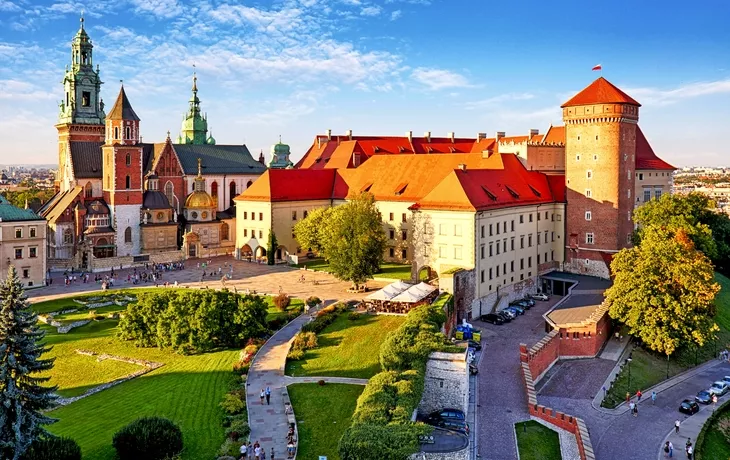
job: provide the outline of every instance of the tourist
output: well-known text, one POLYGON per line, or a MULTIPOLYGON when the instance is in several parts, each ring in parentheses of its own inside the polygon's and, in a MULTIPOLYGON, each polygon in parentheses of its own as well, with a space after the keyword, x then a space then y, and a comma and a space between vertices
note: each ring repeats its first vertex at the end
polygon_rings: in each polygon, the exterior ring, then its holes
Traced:
POLYGON ((642 395, 642 393, 640 389, 639 389, 636 394, 637 399, 637 403, 640 402, 642 395))
POLYGON ((271 391, 269 386, 267 386, 265 392, 265 396, 267 405, 271 405, 270 404, 271 391))
POLYGON ((629 392, 627 392, 626 395, 626 402, 629 403, 631 396, 629 392))
POLYGON ((651 395, 652 403, 654 405, 656 401, 657 395, 658 394, 654 391, 653 390, 651 395))
POLYGON ((678 435, 680 428, 680 423, 679 419, 677 419, 674 424, 675 428, 675 433, 677 433, 678 435))
POLYGON ((271 447, 270 454, 270 459, 273 460, 274 460, 274 447, 271 447))
POLYGON ((295 447, 292 441, 290 440, 287 445, 287 449, 288 457, 286 458, 290 459, 294 457, 295 449, 295 447))
POLYGON ((636 402, 635 404, 632 400, 629 404, 630 413, 635 416, 635 412, 636 402))
POLYGON ((255 460, 260 460, 261 452, 261 448, 258 444, 258 441, 255 445, 254 450, 254 456, 255 460))
POLYGON ((693 448, 694 447, 690 444, 687 448, 686 450, 687 458, 688 460, 692 460, 693 448))
POLYGON ((261 389, 260 396, 261 405, 265 404, 264 403, 265 395, 265 390, 263 389, 261 389))
POLYGON ((673 445, 671 441, 668 441, 669 453, 669 458, 672 458, 673 456, 673 445))
POLYGON ((666 441, 663 449, 665 454, 665 458, 667 458, 669 455, 670 450, 669 445, 669 441, 666 441))
POLYGON ((688 438, 685 445, 685 450, 688 452, 692 445, 691 438, 688 438))
POLYGON ((240 446, 241 459, 243 460, 247 460, 247 446, 245 442, 240 446))

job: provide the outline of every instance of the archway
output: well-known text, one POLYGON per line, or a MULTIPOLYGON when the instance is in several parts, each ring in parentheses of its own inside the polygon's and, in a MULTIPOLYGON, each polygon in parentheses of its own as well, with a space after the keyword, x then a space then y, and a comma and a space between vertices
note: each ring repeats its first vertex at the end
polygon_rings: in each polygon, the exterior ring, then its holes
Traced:
POLYGON ((289 253, 285 246, 281 245, 280 244, 277 248, 276 253, 276 257, 274 257, 278 260, 282 260, 286 259, 289 253))
POLYGON ((245 244, 245 245, 241 247, 241 256, 244 257, 252 257, 253 255, 253 251, 251 247, 247 244, 245 244))
POLYGON ((266 257, 267 253, 266 249, 262 246, 258 246, 256 250, 256 257, 266 257))
POLYGON ((436 273, 434 270, 432 270, 430 266, 424 266, 419 269, 418 274, 418 281, 427 282, 433 279, 437 278, 436 273))
POLYGON ((91 182, 87 182, 84 188, 84 192, 85 198, 91 198, 93 195, 93 190, 91 182))

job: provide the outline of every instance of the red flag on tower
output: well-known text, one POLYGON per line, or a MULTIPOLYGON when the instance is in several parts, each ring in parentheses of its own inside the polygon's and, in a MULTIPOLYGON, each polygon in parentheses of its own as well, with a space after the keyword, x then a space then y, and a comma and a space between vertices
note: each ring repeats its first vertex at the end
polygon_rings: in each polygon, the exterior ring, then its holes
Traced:
POLYGON ((598 69, 598 71, 602 70, 602 65, 600 64, 597 65, 592 68, 592 71, 597 71, 598 69))

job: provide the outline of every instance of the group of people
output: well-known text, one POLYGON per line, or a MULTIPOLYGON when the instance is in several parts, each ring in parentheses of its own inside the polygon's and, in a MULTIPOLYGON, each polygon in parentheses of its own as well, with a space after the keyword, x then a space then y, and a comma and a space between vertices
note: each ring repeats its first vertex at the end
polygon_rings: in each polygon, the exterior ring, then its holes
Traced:
MULTIPOLYGON (((144 270, 139 271, 134 267, 132 272, 127 274, 127 283, 136 285, 142 282, 154 282, 156 287, 160 285, 163 272, 174 271, 185 269, 184 262, 180 262, 160 263, 159 264, 145 263, 144 270)), ((69 286, 79 283, 86 283, 90 282, 91 276, 90 272, 81 271, 77 276, 75 268, 70 271, 63 271, 64 285, 69 286)), ((102 289, 106 289, 115 285, 119 280, 119 275, 112 266, 109 275, 102 275, 96 274, 93 278, 94 282, 101 285, 102 289)), ((47 269, 47 284, 52 284, 51 270, 47 269)), ((166 287, 168 282, 164 282, 166 287)), ((121 271, 122 266, 118 267, 121 271)))
MULTIPOLYGON (((264 447, 263 448, 257 440, 254 444, 250 442, 248 444, 244 443, 240 449, 241 456, 241 460, 266 460, 266 451, 264 447)), ((271 447, 269 459, 273 460, 275 455, 274 449, 275 448, 271 447)))
MULTIPOLYGON (((672 441, 666 441, 663 449, 665 454, 664 457, 667 458, 673 458, 674 451, 674 447, 672 441)), ((688 460, 692 460, 694 451, 694 447, 692 443, 690 438, 687 438, 685 445, 685 453, 688 460)), ((676 427, 677 433, 679 428, 678 426, 679 422, 677 420, 676 425, 677 423, 676 427)))
MULTIPOLYGON (((630 393, 628 391, 626 394, 626 402, 628 403, 630 412, 634 417, 638 417, 638 405, 643 395, 642 391, 640 389, 635 393, 636 402, 633 401, 630 393)), ((653 406, 656 403, 657 395, 656 391, 652 391, 651 396, 653 406)))
MULTIPOLYGON (((267 460, 266 449, 257 441, 255 442, 241 445, 240 450, 241 455, 240 460, 267 460)), ((296 442, 294 424, 290 424, 287 436, 287 459, 290 459, 294 457, 296 442)), ((271 388, 267 386, 265 389, 261 389, 260 396, 261 405, 271 405, 271 388)), ((271 446, 269 460, 275 460, 275 452, 273 447, 271 446)), ((289 414, 290 405, 285 405, 285 410, 289 414)))

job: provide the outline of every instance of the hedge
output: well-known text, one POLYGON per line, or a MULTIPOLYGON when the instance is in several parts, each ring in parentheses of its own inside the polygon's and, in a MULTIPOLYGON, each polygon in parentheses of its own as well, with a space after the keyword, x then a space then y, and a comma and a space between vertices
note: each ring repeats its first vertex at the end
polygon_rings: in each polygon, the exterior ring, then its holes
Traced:
POLYGON ((183 436, 179 427, 170 420, 160 417, 143 417, 132 422, 113 435, 113 445, 120 460, 161 460, 171 458, 181 453, 183 449, 183 436))
MULTIPOLYGON (((707 419, 702 427, 700 432, 697 437, 694 447, 694 452, 695 460, 703 460, 704 456, 702 454, 702 446, 704 442, 707 431, 711 428, 715 421, 722 415, 725 410, 730 404, 730 400, 728 400, 715 409, 708 419, 707 419)), ((707 459, 710 460, 715 460, 713 459, 707 459)))
POLYGON ((21 456, 21 460, 81 460, 82 456, 81 450, 79 446, 73 439, 65 437, 50 437, 42 439, 35 439, 28 450, 21 456))

